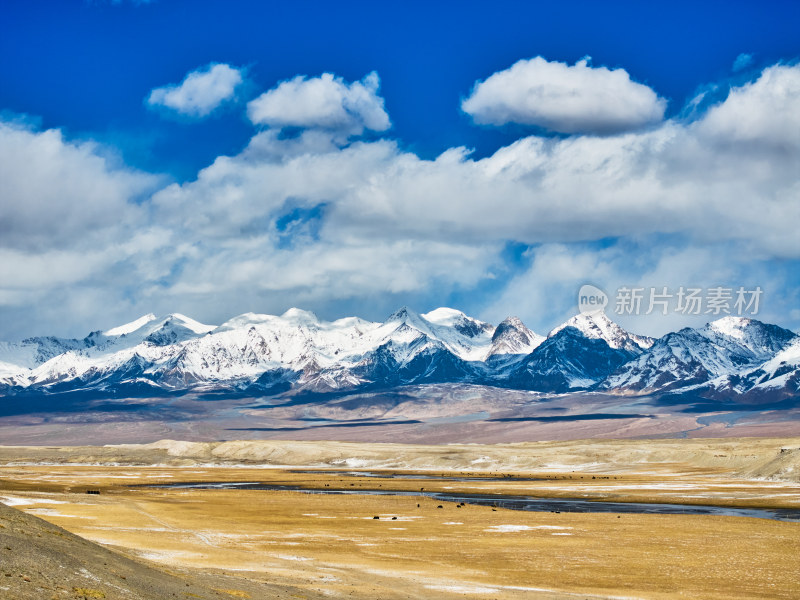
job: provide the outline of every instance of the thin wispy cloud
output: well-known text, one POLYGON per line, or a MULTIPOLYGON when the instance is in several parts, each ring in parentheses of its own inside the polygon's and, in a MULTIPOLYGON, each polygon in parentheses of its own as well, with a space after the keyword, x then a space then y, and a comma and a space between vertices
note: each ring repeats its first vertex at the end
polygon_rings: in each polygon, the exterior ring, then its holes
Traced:
POLYGON ((749 53, 742 53, 738 55, 733 64, 733 71, 736 72, 743 70, 747 68, 753 64, 753 55, 749 53))

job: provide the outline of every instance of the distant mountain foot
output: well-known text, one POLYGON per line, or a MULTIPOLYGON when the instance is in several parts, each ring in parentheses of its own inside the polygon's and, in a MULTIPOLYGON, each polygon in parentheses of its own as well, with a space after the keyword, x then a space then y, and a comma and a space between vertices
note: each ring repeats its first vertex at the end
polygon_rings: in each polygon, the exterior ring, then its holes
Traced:
POLYGON ((267 396, 303 393, 329 394, 386 389, 418 384, 459 383, 552 393, 591 391, 623 395, 686 394, 706 399, 760 403, 797 399, 800 395, 800 338, 789 330, 750 319, 728 316, 696 329, 686 328, 655 340, 627 332, 602 313, 577 315, 544 336, 532 332, 516 317, 507 318, 496 327, 450 308, 440 308, 423 315, 403 307, 381 323, 350 317, 331 322, 320 321, 313 313, 293 308, 280 316, 246 313, 217 326, 205 325, 178 313, 159 318, 151 314, 112 329, 90 333, 84 339, 30 338, 18 343, 0 342, 0 398, 54 398, 77 394, 97 398, 155 397, 186 394, 267 396))

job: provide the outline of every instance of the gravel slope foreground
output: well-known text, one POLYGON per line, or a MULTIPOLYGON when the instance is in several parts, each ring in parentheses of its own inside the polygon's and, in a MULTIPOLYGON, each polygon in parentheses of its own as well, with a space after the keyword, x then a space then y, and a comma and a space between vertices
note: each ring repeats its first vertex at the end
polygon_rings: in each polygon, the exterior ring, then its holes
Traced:
POLYGON ((118 598, 150 600, 154 598, 218 598, 220 594, 178 577, 164 573, 120 555, 36 517, 0 504, 0 597, 37 600, 76 598, 118 598))
POLYGON ((0 597, 4 600, 80 600, 99 599, 116 600, 219 599, 246 598, 290 598, 295 590, 226 576, 221 573, 168 573, 136 561, 82 538, 48 522, 0 503, 0 597))

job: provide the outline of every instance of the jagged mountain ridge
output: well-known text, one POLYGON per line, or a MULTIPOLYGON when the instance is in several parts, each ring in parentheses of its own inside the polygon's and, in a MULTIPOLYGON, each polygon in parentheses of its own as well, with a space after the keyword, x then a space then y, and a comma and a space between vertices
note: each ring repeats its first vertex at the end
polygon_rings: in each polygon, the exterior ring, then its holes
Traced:
POLYGON ((628 332, 607 317, 603 311, 589 314, 580 313, 554 329, 547 335, 551 338, 569 326, 578 330, 587 338, 604 340, 612 349, 622 349, 635 353, 650 348, 654 342, 652 338, 636 335, 628 332))
POLYGON ((608 375, 637 355, 637 350, 621 347, 615 348, 603 339, 589 336, 576 327, 569 326, 554 332, 530 354, 525 357, 509 376, 509 387, 562 393, 577 389, 588 389, 603 381, 608 375))
POLYGON ((632 360, 608 377, 601 387, 607 389, 643 392, 667 391, 675 389, 707 385, 714 388, 724 387, 724 380, 759 368, 761 364, 769 361, 797 336, 791 331, 772 325, 749 319, 736 317, 724 317, 701 328, 687 328, 666 335, 654 342, 647 352, 632 360))
POLYGON ((517 317, 509 317, 496 327, 446 307, 420 315, 404 307, 381 323, 350 317, 327 323, 309 312, 292 308, 281 316, 246 313, 217 326, 202 324, 178 313, 159 318, 152 314, 106 331, 96 331, 79 341, 47 337, 0 344, 0 395, 76 393, 88 391, 116 396, 233 392, 260 396, 302 391, 323 393, 430 383, 468 383, 553 393, 589 390, 626 394, 648 394, 691 390, 705 394, 729 396, 763 395, 781 397, 797 395, 800 376, 798 336, 786 329, 748 319, 729 316, 697 329, 684 329, 655 340, 627 332, 602 313, 580 314, 552 330, 545 338, 531 331, 517 317))

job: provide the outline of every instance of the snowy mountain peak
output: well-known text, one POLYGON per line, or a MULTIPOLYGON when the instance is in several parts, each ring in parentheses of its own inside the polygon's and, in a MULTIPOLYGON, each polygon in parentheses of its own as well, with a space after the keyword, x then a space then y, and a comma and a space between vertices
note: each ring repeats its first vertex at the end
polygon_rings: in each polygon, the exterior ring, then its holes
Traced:
POLYGON ((732 316, 726 316, 708 324, 709 328, 721 334, 738 339, 745 339, 744 329, 750 325, 753 321, 747 318, 732 316))
POLYGON ((319 318, 312 312, 293 307, 289 309, 281 315, 282 319, 289 321, 295 324, 306 325, 315 325, 319 324, 319 318))
POLYGON ((186 328, 198 334, 204 334, 216 329, 217 325, 210 325, 204 324, 191 318, 179 313, 173 313, 164 318, 164 324, 177 324, 186 328))
POLYGON ((512 316, 505 319, 495 328, 492 338, 492 346, 487 356, 503 354, 529 354, 545 340, 544 336, 538 335, 531 330, 517 317, 512 316))
POLYGON ((139 329, 157 318, 153 313, 150 313, 130 322, 113 328, 103 332, 103 335, 111 337, 129 334, 139 329))
POLYGON ((608 317, 603 311, 589 314, 580 313, 555 328, 548 334, 548 338, 552 337, 567 327, 577 328, 587 338, 604 340, 611 348, 638 351, 651 347, 654 341, 650 338, 629 333, 608 317))
POLYGON ((358 317, 352 316, 354 317, 344 317, 336 320, 329 323, 330 327, 340 329, 346 329, 350 328, 356 330, 375 327, 377 324, 358 317))
POLYGON ((280 316, 246 313, 215 327, 176 313, 158 318, 151 314, 124 325, 78 339, 35 337, 16 343, 0 342, 0 394, 46 394, 86 390, 117 395, 195 390, 200 393, 222 391, 260 395, 309 390, 319 392, 435 382, 476 384, 559 393, 577 389, 596 389, 627 393, 661 393, 676 390, 707 390, 715 394, 766 394, 795 397, 800 389, 800 337, 781 327, 751 319, 725 317, 697 329, 685 328, 654 341, 628 333, 602 313, 576 315, 544 338, 529 330, 518 317, 509 317, 495 327, 450 308, 440 308, 421 315, 404 306, 381 324, 350 316, 333 322, 320 321, 313 313, 294 308, 280 316))
POLYGON ((515 316, 510 316, 503 320, 497 327, 493 336, 493 341, 508 330, 532 331, 522 322, 522 320, 515 316))
POLYGON ((431 339, 436 339, 433 330, 436 326, 430 323, 417 313, 407 307, 403 307, 391 314, 378 330, 380 332, 390 332, 387 334, 393 337, 400 335, 404 342, 414 339, 421 335, 431 339))
POLYGON ((468 337, 475 337, 484 333, 489 333, 494 331, 494 327, 491 325, 473 318, 458 310, 446 307, 441 307, 421 315, 427 322, 440 326, 453 328, 460 333, 468 337))
POLYGON ((420 315, 406 306, 405 306, 392 313, 384 323, 401 323, 428 330, 427 323, 420 315))
POLYGON ((190 337, 192 334, 201 335, 216 329, 216 325, 206 325, 179 313, 173 313, 159 319, 151 312, 134 321, 108 330, 101 334, 107 337, 132 336, 146 339, 154 335, 163 343, 169 339, 190 337), (133 336, 134 332, 138 335, 133 336))
POLYGON ((418 314, 406 306, 393 313, 376 331, 386 339, 390 338, 396 343, 407 345, 413 342, 420 349, 424 347, 443 347, 462 360, 482 360, 489 348, 492 326, 472 318, 452 309, 439 309, 426 314, 436 320, 431 322, 424 316, 418 314))
POLYGON ((727 316, 707 324, 700 332, 706 337, 717 343, 725 345, 734 344, 743 348, 762 358, 780 350, 791 340, 795 337, 794 333, 785 329, 753 319, 733 316, 727 316))
POLYGON ((279 318, 274 315, 271 315, 248 312, 232 318, 226 321, 217 328, 218 331, 224 331, 268 323, 269 323, 279 318))
POLYGON ((407 306, 403 306, 394 312, 387 318, 386 322, 393 321, 404 320, 412 316, 421 316, 412 310, 407 306))
POLYGON ((87 352, 94 354, 101 353, 110 350, 120 350, 124 348, 132 348, 141 343, 147 343, 158 346, 166 346, 198 337, 217 329, 216 325, 209 325, 205 324, 179 313, 174 313, 158 318, 150 314, 125 325, 112 329, 100 334, 93 333, 83 340, 87 352))
POLYGON ((466 317, 466 314, 458 310, 446 307, 440 307, 422 315, 421 316, 430 322, 440 325, 451 325, 466 317))
POLYGON ((654 343, 652 347, 606 380, 604 387, 651 391, 707 384, 720 388, 728 385, 730 379, 740 379, 743 374, 758 368, 762 374, 770 370, 758 367, 774 357, 797 337, 791 331, 755 320, 737 317, 725 317, 698 329, 687 328, 665 335, 654 343))

